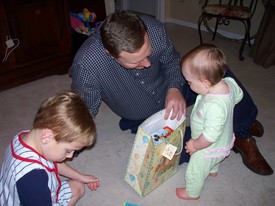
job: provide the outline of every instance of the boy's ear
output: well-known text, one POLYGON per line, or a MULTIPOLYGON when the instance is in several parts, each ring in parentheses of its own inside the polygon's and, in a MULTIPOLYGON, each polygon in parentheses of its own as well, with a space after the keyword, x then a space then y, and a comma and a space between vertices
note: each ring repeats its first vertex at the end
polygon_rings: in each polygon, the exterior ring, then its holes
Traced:
POLYGON ((56 139, 54 139, 54 135, 52 131, 53 130, 47 129, 43 129, 41 133, 41 141, 43 144, 47 144, 56 139))

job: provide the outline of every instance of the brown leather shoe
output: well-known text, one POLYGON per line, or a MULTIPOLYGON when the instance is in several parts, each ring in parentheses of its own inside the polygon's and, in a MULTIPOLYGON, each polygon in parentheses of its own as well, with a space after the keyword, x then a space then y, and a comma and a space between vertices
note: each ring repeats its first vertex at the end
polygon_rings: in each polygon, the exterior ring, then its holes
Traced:
POLYGON ((264 133, 264 128, 262 124, 257 120, 255 120, 251 126, 250 129, 251 135, 254 136, 258 137, 262 137, 264 133))
POLYGON ((250 137, 251 138, 241 139, 236 137, 233 149, 236 152, 240 152, 241 155, 244 163, 249 169, 258 174, 263 175, 269 175, 273 174, 273 170, 261 154, 256 144, 256 140, 254 138, 250 137))

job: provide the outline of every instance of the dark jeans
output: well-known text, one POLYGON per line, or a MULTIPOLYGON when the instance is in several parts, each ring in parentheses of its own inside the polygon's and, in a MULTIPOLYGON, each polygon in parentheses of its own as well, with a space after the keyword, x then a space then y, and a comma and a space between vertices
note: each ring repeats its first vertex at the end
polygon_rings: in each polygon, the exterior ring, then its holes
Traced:
MULTIPOLYGON (((231 70, 228 70, 224 77, 232 77, 236 81, 243 91, 243 99, 235 106, 234 111, 233 123, 234 127, 234 132, 236 137, 245 139, 251 136, 249 129, 251 125, 255 120, 257 116, 258 112, 257 108, 253 101, 251 97, 240 81, 234 75, 231 70)), ((139 125, 145 120, 133 121, 122 118, 120 121, 120 129, 125 130, 130 129, 132 133, 136 133, 139 125)), ((184 84, 183 95, 185 99, 188 106, 193 105, 195 102, 197 94, 193 92, 190 88, 188 84, 184 84)), ((184 149, 181 156, 180 164, 184 162, 189 162, 189 155, 184 152, 184 149)), ((189 127, 187 127, 184 139, 184 145, 191 137, 191 132, 189 127)))

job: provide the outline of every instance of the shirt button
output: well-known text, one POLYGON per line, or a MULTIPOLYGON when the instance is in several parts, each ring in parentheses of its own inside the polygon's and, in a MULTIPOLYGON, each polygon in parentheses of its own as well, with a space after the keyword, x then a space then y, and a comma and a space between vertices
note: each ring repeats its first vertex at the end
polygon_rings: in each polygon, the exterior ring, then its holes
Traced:
POLYGON ((154 90, 152 93, 153 94, 155 94, 154 90))
POLYGON ((139 73, 137 71, 136 76, 139 76, 139 73))
POLYGON ((144 84, 144 81, 141 81, 141 84, 144 84))

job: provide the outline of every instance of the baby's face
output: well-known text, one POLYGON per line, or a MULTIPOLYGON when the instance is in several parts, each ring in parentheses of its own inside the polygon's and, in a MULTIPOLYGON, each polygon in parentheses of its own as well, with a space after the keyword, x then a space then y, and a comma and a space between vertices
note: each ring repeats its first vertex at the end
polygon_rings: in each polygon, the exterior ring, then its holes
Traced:
POLYGON ((182 73, 185 79, 190 86, 191 90, 198 94, 205 95, 206 95, 208 91, 207 88, 203 82, 199 79, 197 75, 194 74, 194 72, 192 72, 192 68, 190 67, 188 63, 185 63, 182 67, 182 73))

